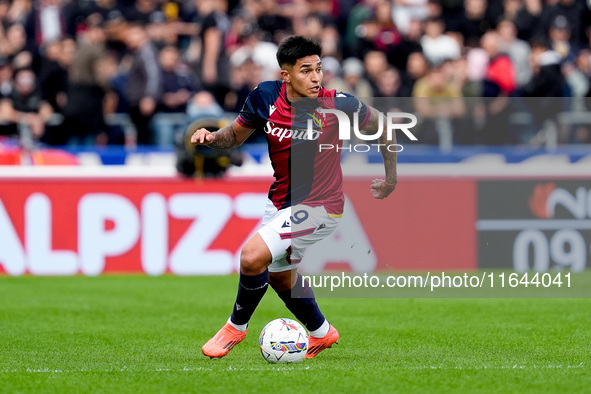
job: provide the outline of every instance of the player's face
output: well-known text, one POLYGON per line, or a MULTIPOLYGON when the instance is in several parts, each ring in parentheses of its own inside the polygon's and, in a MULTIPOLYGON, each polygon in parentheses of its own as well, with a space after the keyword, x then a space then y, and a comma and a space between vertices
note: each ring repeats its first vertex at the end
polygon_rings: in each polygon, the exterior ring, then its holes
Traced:
POLYGON ((301 58, 296 61, 295 65, 282 70, 283 79, 287 85, 287 89, 288 97, 318 97, 323 77, 322 64, 319 55, 313 55, 301 58))

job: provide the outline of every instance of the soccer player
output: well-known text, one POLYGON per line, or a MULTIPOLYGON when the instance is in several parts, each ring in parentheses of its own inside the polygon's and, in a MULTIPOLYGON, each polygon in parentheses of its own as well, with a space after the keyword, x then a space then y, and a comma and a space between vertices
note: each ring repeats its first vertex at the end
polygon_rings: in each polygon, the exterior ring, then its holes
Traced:
MULTIPOLYGON (((192 133, 191 144, 206 145, 219 151, 239 146, 254 132, 265 132, 274 173, 275 181, 271 186, 261 228, 244 245, 240 258, 240 276, 237 296, 231 316, 219 332, 202 347, 203 354, 212 358, 224 356, 245 338, 249 320, 270 284, 288 308, 310 333, 307 358, 311 358, 338 341, 339 333, 325 318, 318 306, 311 288, 296 270, 306 248, 329 235, 336 227, 343 212, 344 201, 339 151, 335 149, 306 151, 313 155, 296 162, 292 156, 294 146, 302 142, 339 146, 338 128, 334 122, 328 122, 328 129, 310 134, 294 131, 291 112, 293 99, 303 97, 336 101, 340 97, 347 98, 345 106, 353 109, 349 113, 358 112, 359 130, 378 131, 380 113, 349 95, 325 89, 322 85, 321 47, 316 41, 302 36, 290 36, 279 45, 276 57, 281 69, 282 80, 263 82, 250 93, 236 120, 227 126, 215 132, 210 132, 202 128, 192 133), (293 162, 308 168, 312 176, 309 183, 300 187, 294 185, 293 176, 298 169, 291 169, 293 162), (296 223, 301 230, 292 231, 291 225, 296 223)), ((386 198, 397 185, 396 153, 381 149, 385 167, 385 180, 377 179, 369 186, 373 196, 378 199, 386 198)), ((396 143, 386 139, 386 133, 382 133, 379 143, 396 143)))

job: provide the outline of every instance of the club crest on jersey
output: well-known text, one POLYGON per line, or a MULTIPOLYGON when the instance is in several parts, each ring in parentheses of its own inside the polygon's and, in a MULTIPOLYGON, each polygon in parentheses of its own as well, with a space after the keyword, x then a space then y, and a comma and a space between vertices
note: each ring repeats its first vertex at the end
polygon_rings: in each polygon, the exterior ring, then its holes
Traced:
POLYGON ((305 114, 312 118, 313 123, 318 127, 319 127, 321 131, 324 131, 325 127, 328 128, 327 125, 324 115, 317 111, 321 108, 318 108, 311 113, 307 113, 305 114))

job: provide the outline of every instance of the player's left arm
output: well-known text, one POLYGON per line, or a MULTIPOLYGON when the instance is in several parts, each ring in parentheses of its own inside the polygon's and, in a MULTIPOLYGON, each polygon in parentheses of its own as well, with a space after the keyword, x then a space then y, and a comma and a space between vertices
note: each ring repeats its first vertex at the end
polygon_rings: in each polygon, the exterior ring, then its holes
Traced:
MULTIPOLYGON (((395 149, 393 152, 386 148, 389 145, 396 144, 396 137, 395 133, 392 133, 392 140, 388 140, 386 131, 382 133, 378 140, 381 147, 380 152, 381 152, 385 169, 385 179, 374 179, 370 187, 373 196, 377 199, 383 199, 389 196, 395 189, 397 185, 397 154, 395 149)), ((382 116, 378 110, 372 107, 368 106, 367 107, 370 112, 370 118, 364 129, 369 132, 376 132, 379 127, 379 117, 382 116)))

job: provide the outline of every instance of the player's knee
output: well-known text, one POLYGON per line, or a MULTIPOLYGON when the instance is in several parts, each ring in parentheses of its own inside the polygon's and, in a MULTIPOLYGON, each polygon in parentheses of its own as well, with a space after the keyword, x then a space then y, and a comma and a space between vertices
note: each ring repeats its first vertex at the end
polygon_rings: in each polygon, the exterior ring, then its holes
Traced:
POLYGON ((296 273, 290 270, 289 271, 277 272, 271 272, 269 275, 269 282, 273 289, 277 292, 281 292, 289 290, 293 287, 294 281, 294 277, 292 276, 296 273))
POLYGON ((262 253, 255 248, 250 247, 246 247, 241 251, 240 264, 240 268, 242 273, 246 275, 256 275, 262 273, 270 263, 265 257, 262 253))

